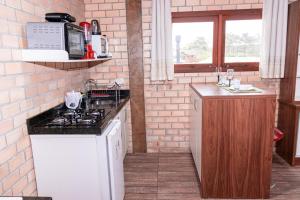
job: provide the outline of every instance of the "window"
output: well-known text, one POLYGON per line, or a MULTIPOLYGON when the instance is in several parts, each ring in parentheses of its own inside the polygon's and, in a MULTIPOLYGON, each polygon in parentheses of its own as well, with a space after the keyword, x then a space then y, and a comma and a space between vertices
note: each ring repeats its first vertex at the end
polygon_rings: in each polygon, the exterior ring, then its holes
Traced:
POLYGON ((216 11, 192 12, 178 12, 172 13, 173 23, 173 33, 172 37, 173 43, 173 57, 175 65, 175 72, 212 72, 216 70, 215 66, 221 66, 223 71, 226 71, 227 66, 236 70, 234 71, 257 71, 260 57, 260 53, 262 22, 261 18, 262 13, 261 9, 252 9, 250 10, 238 10, 216 11))
POLYGON ((213 22, 194 22, 190 23, 175 23, 173 26, 173 33, 177 33, 173 35, 174 57, 174 63, 196 63, 201 64, 208 63, 212 63, 213 55, 213 22), (206 30, 205 32, 202 30, 206 30))

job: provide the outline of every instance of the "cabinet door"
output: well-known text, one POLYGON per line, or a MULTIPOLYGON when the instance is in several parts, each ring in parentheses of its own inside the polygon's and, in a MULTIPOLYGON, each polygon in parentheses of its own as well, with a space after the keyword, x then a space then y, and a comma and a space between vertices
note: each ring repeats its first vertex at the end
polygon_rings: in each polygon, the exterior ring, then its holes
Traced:
POLYGON ((196 125, 196 112, 194 104, 195 106, 195 100, 196 96, 194 95, 196 95, 192 89, 191 96, 191 103, 192 105, 190 117, 191 126, 190 131, 190 146, 191 152, 195 163, 196 161, 196 151, 195 147, 196 143, 195 137, 196 133, 195 135, 196 125))
POLYGON ((118 114, 115 118, 116 119, 121 121, 121 128, 122 146, 123 158, 125 158, 127 152, 128 146, 128 116, 127 112, 129 112, 128 107, 128 103, 127 103, 118 114))
POLYGON ((122 132, 123 148, 123 155, 124 159, 127 153, 128 147, 128 140, 129 136, 128 135, 129 133, 128 128, 129 130, 129 125, 128 116, 129 108, 128 104, 127 104, 124 109, 123 112, 122 117, 123 115, 122 128, 122 132))
POLYGON ((123 200, 125 192, 124 179, 123 155, 122 143, 121 126, 121 122, 120 120, 116 120, 111 123, 114 123, 112 130, 108 133, 107 138, 108 149, 109 159, 110 174, 111 186, 111 194, 112 200, 123 200))
POLYGON ((297 142, 296 153, 296 157, 299 158, 300 156, 300 114, 299 112, 298 119, 298 125, 297 129, 298 127, 297 134, 297 142))
POLYGON ((298 51, 298 56, 297 69, 297 77, 300 78, 300 39, 299 41, 299 45, 298 49, 299 53, 298 51))
POLYGON ((120 112, 121 127, 122 147, 122 151, 123 158, 125 158, 127 151, 127 147, 126 149, 127 143, 127 132, 126 125, 127 121, 126 116, 126 105, 120 112))
POLYGON ((295 101, 300 101, 300 40, 299 43, 299 51, 298 55, 297 68, 296 80, 295 93, 295 101))
POLYGON ((295 95, 295 101, 300 101, 300 77, 298 78, 296 78, 295 95))
POLYGON ((202 147, 202 99, 198 96, 196 99, 195 107, 196 113, 196 118, 195 116, 196 122, 196 128, 195 132, 196 142, 196 154, 197 158, 196 159, 196 166, 200 181, 201 181, 201 163, 202 147))

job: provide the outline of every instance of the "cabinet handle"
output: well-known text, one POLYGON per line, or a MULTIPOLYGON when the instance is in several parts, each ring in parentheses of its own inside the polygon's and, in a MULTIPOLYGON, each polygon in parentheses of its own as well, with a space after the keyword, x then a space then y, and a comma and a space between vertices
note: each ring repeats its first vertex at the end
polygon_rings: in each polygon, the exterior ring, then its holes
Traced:
POLYGON ((194 110, 197 111, 198 110, 197 107, 197 100, 194 100, 194 110))

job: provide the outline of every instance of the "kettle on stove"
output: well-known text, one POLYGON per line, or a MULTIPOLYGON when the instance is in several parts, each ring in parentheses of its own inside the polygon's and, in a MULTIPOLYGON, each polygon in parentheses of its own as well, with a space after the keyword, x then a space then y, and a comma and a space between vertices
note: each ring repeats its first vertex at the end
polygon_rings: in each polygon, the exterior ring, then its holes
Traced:
POLYGON ((70 109, 74 109, 78 108, 78 107, 80 104, 82 100, 82 94, 80 92, 70 91, 72 92, 68 92, 65 97, 65 105, 70 109))

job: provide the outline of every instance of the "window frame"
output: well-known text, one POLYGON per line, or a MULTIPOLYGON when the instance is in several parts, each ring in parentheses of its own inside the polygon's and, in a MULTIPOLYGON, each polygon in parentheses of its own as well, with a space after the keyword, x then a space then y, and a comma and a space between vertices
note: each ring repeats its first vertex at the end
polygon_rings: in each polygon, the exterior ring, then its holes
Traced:
POLYGON ((225 24, 227 20, 241 20, 262 19, 262 9, 246 9, 242 10, 231 10, 209 11, 203 11, 181 12, 172 12, 172 23, 178 23, 201 22, 214 22, 213 48, 213 64, 191 64, 187 63, 181 64, 174 64, 174 69, 175 73, 185 73, 208 72, 216 72, 216 66, 221 66, 221 71, 226 71, 228 66, 236 71, 258 71, 259 67, 259 62, 248 62, 224 63, 225 55, 225 40, 226 28, 225 24))

